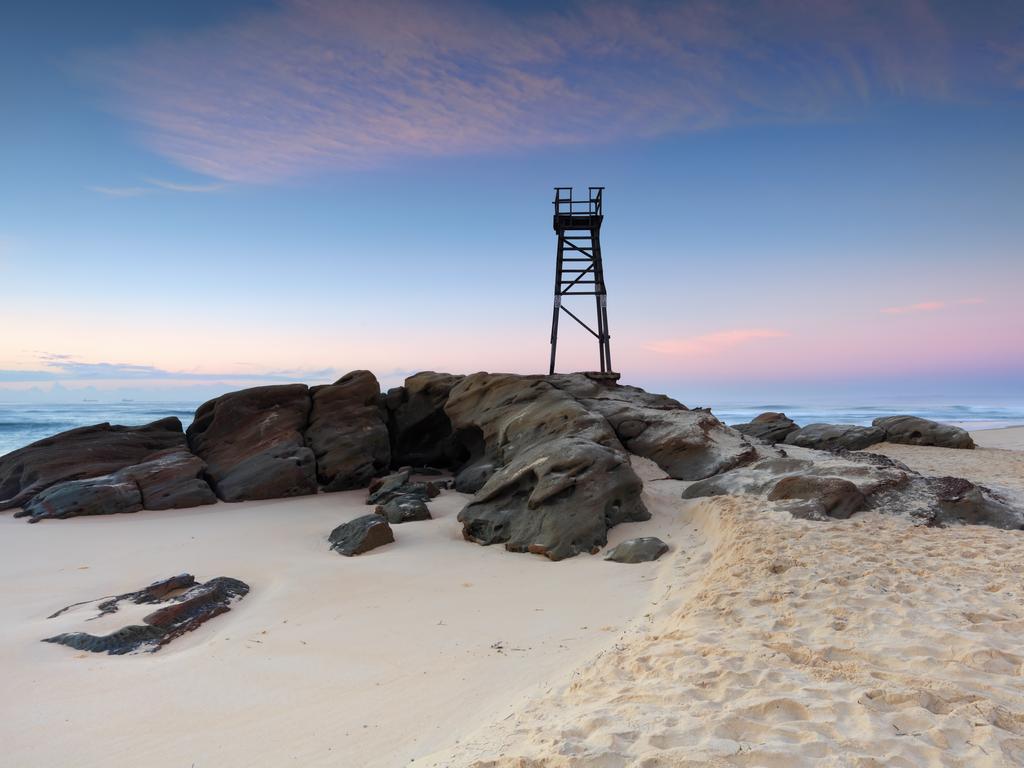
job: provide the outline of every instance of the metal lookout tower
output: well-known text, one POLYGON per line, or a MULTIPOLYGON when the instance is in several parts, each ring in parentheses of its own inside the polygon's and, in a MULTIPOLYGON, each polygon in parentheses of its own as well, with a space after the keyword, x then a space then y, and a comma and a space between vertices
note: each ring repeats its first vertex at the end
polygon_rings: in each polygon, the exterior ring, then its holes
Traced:
POLYGON ((589 187, 588 200, 573 200, 573 187, 555 187, 553 226, 558 237, 551 336, 550 373, 554 375, 560 312, 565 312, 597 339, 600 358, 600 376, 617 380, 611 363, 607 311, 607 294, 604 278, 600 244, 600 230, 603 219, 602 201, 603 187, 589 187), (595 296, 597 324, 596 331, 565 306, 563 299, 568 296, 595 296))

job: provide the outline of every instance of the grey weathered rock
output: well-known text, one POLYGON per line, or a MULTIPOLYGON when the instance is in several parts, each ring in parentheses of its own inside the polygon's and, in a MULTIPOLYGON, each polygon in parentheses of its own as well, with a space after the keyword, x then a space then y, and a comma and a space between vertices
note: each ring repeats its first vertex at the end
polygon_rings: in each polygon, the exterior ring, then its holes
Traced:
POLYGON ((730 425, 732 428, 748 436, 756 438, 770 444, 775 444, 784 441, 789 434, 799 429, 798 425, 783 413, 773 412, 764 412, 748 423, 730 425))
POLYGON ((473 460, 491 462, 497 469, 459 515, 465 538, 483 544, 503 543, 509 551, 539 553, 556 560, 586 552, 595 552, 607 542, 607 529, 621 522, 647 519, 649 515, 640 498, 642 483, 631 468, 628 455, 606 420, 542 377, 481 373, 466 377, 453 388, 445 408, 457 434, 473 434, 478 446, 473 460))
POLYGON ((0 458, 0 510, 22 506, 40 492, 58 483, 107 475, 128 466, 143 462, 153 455, 172 449, 186 450, 186 443, 181 423, 177 418, 169 417, 143 426, 135 427, 113 426, 108 423, 74 429, 43 439, 0 458))
POLYGON ((871 445, 884 441, 886 432, 875 426, 839 425, 817 423, 808 425, 788 434, 784 440, 785 444, 820 450, 861 450, 871 445))
POLYGON ((306 444, 312 449, 316 459, 317 480, 325 491, 336 491, 364 487, 371 479, 387 469, 390 463, 390 439, 386 423, 379 406, 380 390, 377 380, 370 371, 358 370, 347 374, 331 385, 310 388, 312 407, 305 433, 306 444))
POLYGON ((806 475, 797 475, 783 478, 777 482, 767 497, 769 501, 796 500, 810 502, 816 512, 832 518, 846 519, 865 506, 866 498, 854 483, 849 480, 837 477, 806 475))
POLYGON ((459 470, 454 479, 455 490, 462 493, 475 493, 481 489, 495 472, 496 468, 493 462, 489 461, 485 458, 480 458, 459 470))
POLYGON ((230 393, 201 405, 186 433, 192 451, 206 462, 208 477, 218 496, 225 501, 278 498, 310 494, 317 491, 315 458, 312 450, 305 445, 304 431, 310 414, 311 402, 308 388, 301 384, 257 387, 230 393))
POLYGON ((682 480, 699 480, 757 460, 760 456, 758 449, 738 433, 725 426, 707 410, 689 409, 667 396, 648 393, 641 389, 592 379, 583 374, 568 374, 546 377, 549 383, 572 396, 587 409, 606 418, 624 447, 630 452, 654 461, 671 477, 682 480))
POLYGON ((637 563, 658 560, 669 548, 667 544, 657 537, 641 537, 624 541, 610 550, 604 559, 622 563, 637 563))
MULTIPOLYGON (((233 603, 243 598, 249 591, 249 585, 235 579, 220 576, 198 585, 189 573, 158 582, 140 591, 119 596, 100 604, 100 615, 116 611, 118 601, 129 600, 136 603, 155 603, 162 606, 143 618, 143 624, 126 626, 108 635, 98 636, 83 632, 64 633, 42 641, 61 644, 80 650, 118 655, 139 651, 155 652, 175 638, 196 628, 210 619, 228 611, 233 603), (192 585, 180 596, 168 596, 170 592, 188 584, 192 585)), ((49 618, 57 616, 68 609, 62 609, 49 618)))
POLYGON ((467 457, 464 447, 454 434, 450 420, 444 409, 451 390, 463 377, 455 375, 428 371, 418 373, 406 379, 404 386, 390 390, 382 400, 388 417, 391 440, 392 465, 397 466, 408 465, 453 468, 464 462, 467 457))
POLYGON ((938 503, 929 521, 933 524, 948 524, 952 523, 973 524, 982 524, 1004 529, 1017 530, 1024 530, 1024 510, 1016 508, 989 488, 975 484, 963 478, 947 477, 929 478, 931 490, 935 493, 938 503))
POLYGON ((888 442, 913 445, 934 446, 962 449, 971 449, 975 447, 975 443, 968 432, 960 428, 917 417, 903 415, 903 416, 880 417, 873 420, 873 426, 884 431, 884 439, 888 442))
POLYGON ((380 504, 396 495, 402 487, 408 484, 410 480, 410 471, 406 469, 382 477, 376 478, 369 485, 366 503, 370 505, 380 504))
POLYGON ((384 516, 390 524, 399 524, 414 521, 428 520, 432 518, 426 503, 423 499, 417 496, 397 496, 390 499, 383 504, 376 507, 375 513, 384 516))
POLYGON ((376 514, 370 514, 359 517, 336 527, 329 536, 330 548, 345 556, 352 556, 361 554, 394 541, 394 536, 388 521, 384 516, 376 514))
POLYGON ((155 510, 190 507, 215 503, 216 497, 202 476, 205 466, 201 460, 182 449, 173 449, 158 454, 143 463, 126 467, 110 475, 58 483, 33 497, 15 516, 28 516, 33 523, 43 519, 58 519, 87 515, 100 515, 137 512, 143 509, 155 510))

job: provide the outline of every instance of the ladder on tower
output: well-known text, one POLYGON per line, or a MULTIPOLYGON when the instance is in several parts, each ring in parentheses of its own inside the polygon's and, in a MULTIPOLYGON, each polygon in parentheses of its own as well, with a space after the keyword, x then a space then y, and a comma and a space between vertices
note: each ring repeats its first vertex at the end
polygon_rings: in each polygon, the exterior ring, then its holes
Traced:
POLYGON ((602 195, 604 187, 590 187, 587 200, 573 200, 573 187, 555 187, 553 226, 558 238, 551 337, 550 374, 555 372, 559 319, 563 311, 598 340, 600 364, 599 376, 611 379, 619 378, 612 370, 607 313, 607 292, 604 279, 600 242, 600 230, 603 219, 602 195), (571 296, 595 296, 597 330, 595 330, 565 305, 565 298, 571 296))

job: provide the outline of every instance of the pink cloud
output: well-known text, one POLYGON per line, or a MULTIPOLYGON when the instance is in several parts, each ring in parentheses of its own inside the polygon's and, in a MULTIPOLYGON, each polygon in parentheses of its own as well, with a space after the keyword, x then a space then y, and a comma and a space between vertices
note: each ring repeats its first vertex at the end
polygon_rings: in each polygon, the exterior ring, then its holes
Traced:
POLYGON ((959 299, 951 302, 937 301, 927 301, 909 305, 889 307, 881 309, 880 312, 886 314, 908 314, 922 312, 930 312, 945 309, 951 306, 973 305, 977 305, 985 303, 985 299, 973 297, 969 298, 959 299))
POLYGON ((658 340, 645 344, 644 349, 665 355, 682 356, 704 356, 711 355, 758 340, 783 338, 790 335, 779 329, 738 329, 721 331, 697 336, 658 340))
POLYGON ((251 13, 230 24, 180 36, 151 39, 132 48, 95 55, 85 65, 111 93, 119 111, 141 124, 149 146, 186 168, 224 181, 266 181, 314 171, 371 167, 401 157, 463 154, 656 136, 752 120, 818 119, 887 92, 943 97, 951 67, 945 30, 924 1, 880 5, 867 13, 857 2, 756 1, 750 4, 576 2, 555 10, 513 14, 479 3, 428 4, 399 0, 288 0, 277 10, 251 13))

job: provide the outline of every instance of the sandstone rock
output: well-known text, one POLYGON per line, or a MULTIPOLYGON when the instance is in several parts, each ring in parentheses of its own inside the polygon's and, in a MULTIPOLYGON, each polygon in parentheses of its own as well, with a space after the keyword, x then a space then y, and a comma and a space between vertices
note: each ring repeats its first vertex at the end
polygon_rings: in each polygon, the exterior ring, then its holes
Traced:
POLYGON ((394 541, 394 536, 388 521, 382 515, 370 514, 355 519, 339 526, 332 531, 329 537, 332 549, 345 556, 352 556, 361 554, 394 541))
POLYGON ((143 508, 142 497, 137 484, 131 480, 115 474, 100 477, 59 483, 34 496, 15 516, 19 517, 28 516, 33 524, 43 519, 58 519, 86 515, 102 515, 137 512, 143 508))
POLYGON ((756 438, 770 444, 775 444, 784 441, 789 434, 799 429, 798 425, 783 413, 773 412, 766 412, 757 416, 749 423, 730 425, 736 430, 748 436, 756 438))
POLYGON ((626 540, 616 546, 606 555, 605 560, 623 563, 637 563, 658 560, 670 547, 657 537, 642 537, 626 540))
MULTIPOLYGON (((155 652, 175 638, 196 628, 210 619, 229 610, 232 603, 244 597, 249 591, 249 585, 235 579, 220 576, 196 586, 192 575, 184 574, 155 584, 143 590, 120 596, 101 604, 101 615, 116 611, 118 601, 127 599, 137 603, 156 603, 163 606, 143 618, 143 624, 126 626, 108 635, 100 636, 82 632, 66 633, 44 639, 43 642, 62 644, 80 650, 118 655, 139 651, 155 652), (175 597, 168 597, 169 593, 187 584, 193 584, 185 593, 175 597)), ((57 616, 68 609, 62 609, 49 618, 57 616)))
POLYGON ((304 434, 311 407, 309 392, 304 384, 255 387, 224 395, 201 405, 186 433, 192 451, 207 462, 207 474, 217 495, 225 501, 278 498, 311 494, 317 491, 315 459, 313 451, 305 445, 304 434))
POLYGON ((406 469, 373 480, 369 486, 366 503, 370 505, 381 504, 396 495, 402 487, 407 485, 410 480, 410 471, 406 469))
POLYGON ((496 468, 493 462, 482 458, 471 463, 459 470, 455 477, 454 484, 455 490, 462 493, 475 493, 481 489, 495 472, 496 468))
POLYGON ((391 441, 392 464, 398 466, 404 465, 455 468, 466 460, 466 451, 454 434, 450 420, 444 409, 451 390, 463 377, 455 375, 428 371, 418 373, 406 379, 403 387, 391 389, 383 400, 388 416, 391 441))
POLYGON ((885 440, 885 433, 881 428, 870 426, 819 424, 808 425, 789 433, 784 440, 785 444, 820 450, 835 450, 839 449, 860 450, 885 440))
POLYGON ((153 455, 172 449, 185 450, 186 444, 181 422, 177 418, 171 417, 138 427, 113 426, 107 423, 70 430, 36 442, 0 458, 0 510, 22 506, 38 493, 58 483, 107 475, 127 466, 141 463, 153 455))
POLYGON ((538 553, 557 560, 584 552, 595 552, 607 543, 607 530, 620 522, 649 519, 649 515, 640 498, 642 483, 631 468, 627 454, 606 419, 583 406, 576 398, 541 377, 481 373, 466 377, 453 388, 445 408, 457 434, 474 436, 473 461, 486 461, 498 468, 459 515, 465 538, 483 544, 504 543, 509 551, 538 553))
POLYGON ((559 389, 570 394, 588 410, 603 416, 614 430, 621 443, 628 451, 654 461, 671 477, 682 480, 699 480, 751 462, 759 458, 758 450, 741 435, 725 426, 707 410, 689 409, 667 396, 648 393, 640 389, 592 379, 582 374, 548 376, 547 381, 559 389))
POLYGON ((873 420, 873 426, 884 431, 886 441, 894 443, 966 449, 971 449, 975 447, 974 441, 968 432, 960 428, 917 417, 905 416, 880 417, 873 420))
POLYGON ((217 503, 217 497, 204 478, 206 463, 184 449, 175 449, 157 454, 145 462, 126 467, 114 475, 137 483, 142 499, 142 507, 147 510, 156 510, 186 508, 217 503))
POLYGON ((336 491, 362 487, 372 478, 387 469, 390 463, 390 441, 387 427, 379 405, 380 391, 378 381, 370 371, 361 370, 348 373, 332 385, 311 388, 312 405, 308 426, 305 430, 305 441, 315 454, 318 482, 325 491, 336 491))
POLYGON ((390 499, 382 505, 376 507, 375 513, 386 518, 389 523, 394 524, 431 519, 432 517, 425 501, 417 496, 398 496, 390 499))
POLYGON ((769 501, 788 500, 799 500, 811 502, 816 511, 825 516, 842 519, 848 518, 863 507, 866 501, 865 497, 854 483, 849 480, 836 477, 825 477, 810 475, 798 475, 783 478, 777 482, 767 497, 769 501))
POLYGON ((948 524, 952 523, 973 524, 982 524, 1004 529, 1017 530, 1024 530, 1024 510, 1015 508, 1006 500, 1001 498, 990 489, 973 483, 963 478, 947 477, 931 478, 931 488, 935 494, 938 502, 929 522, 933 524, 948 524))

